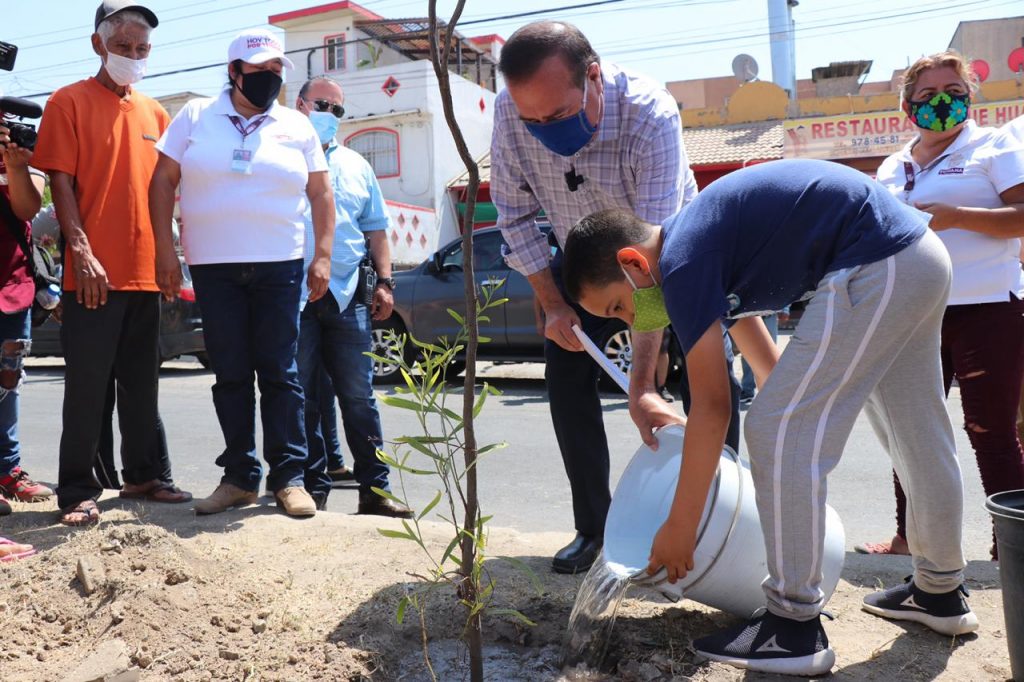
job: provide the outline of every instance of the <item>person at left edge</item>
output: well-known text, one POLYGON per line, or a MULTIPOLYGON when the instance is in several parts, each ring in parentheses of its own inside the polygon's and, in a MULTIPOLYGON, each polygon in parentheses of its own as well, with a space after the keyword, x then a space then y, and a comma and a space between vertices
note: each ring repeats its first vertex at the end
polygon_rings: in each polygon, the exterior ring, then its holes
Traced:
MULTIPOLYGON (((35 285, 28 266, 28 254, 20 247, 20 242, 28 243, 32 240, 30 219, 39 211, 45 179, 41 173, 29 167, 33 152, 10 141, 10 132, 0 117, 0 517, 12 512, 6 498, 23 502, 40 502, 48 500, 54 494, 50 488, 32 480, 21 466, 21 449, 18 436, 19 392, 24 374, 22 367, 31 347, 30 315, 35 295, 35 285)), ((4 548, 4 540, 0 537, 0 558, 4 548)))
POLYGON ((315 252, 306 274, 312 302, 325 295, 330 275, 334 214, 326 161, 318 137, 306 117, 277 103, 284 68, 295 68, 272 33, 259 28, 240 33, 228 46, 228 84, 218 97, 192 100, 178 114, 156 146, 161 155, 149 190, 157 248, 157 280, 165 297, 175 296, 181 286, 181 272, 176 263, 171 226, 175 189, 180 182, 181 240, 202 314, 205 345, 215 377, 212 396, 226 445, 216 463, 225 470, 218 489, 195 505, 196 513, 211 514, 255 502, 263 471, 256 453, 254 373, 259 380, 264 457, 269 465, 266 488, 273 492, 279 506, 290 516, 313 516, 316 505, 303 486, 307 448, 303 419, 303 397, 297 372, 298 323, 303 274, 304 207, 310 203, 315 236, 315 252))
MULTIPOLYGON (((320 428, 321 385, 330 383, 338 397, 346 440, 353 456, 359 488, 358 513, 407 518, 413 515, 410 509, 374 493, 372 488, 389 490, 389 467, 376 457, 376 449, 383 444, 382 428, 372 385, 373 361, 367 354, 372 346, 371 319, 387 320, 393 308, 390 253, 386 233, 389 222, 382 194, 371 165, 356 152, 336 143, 334 138, 344 111, 344 94, 339 83, 322 75, 304 83, 295 102, 296 109, 310 118, 327 157, 336 215, 330 282, 325 296, 306 303, 300 316, 299 373, 305 397, 305 424, 309 451, 305 484, 320 509, 324 508, 332 483, 327 473, 325 443, 320 428), (357 297, 359 265, 368 251, 378 276, 370 307, 357 297), (327 373, 331 382, 321 382, 321 368, 327 373)), ((307 212, 307 258, 311 258, 312 223, 307 212)))
POLYGON ((154 244, 148 204, 148 185, 158 157, 153 146, 170 121, 161 105, 132 87, 145 75, 151 32, 159 22, 149 8, 120 0, 106 0, 96 9, 92 47, 103 63, 96 76, 62 88, 52 95, 43 114, 33 163, 49 173, 57 218, 66 242, 61 336, 66 369, 57 494, 62 524, 87 525, 99 520, 95 500, 103 489, 92 473, 102 426, 104 399, 112 373, 117 384, 124 482, 121 496, 180 503, 192 497, 164 479, 156 455, 159 361, 159 292, 154 265, 154 244))

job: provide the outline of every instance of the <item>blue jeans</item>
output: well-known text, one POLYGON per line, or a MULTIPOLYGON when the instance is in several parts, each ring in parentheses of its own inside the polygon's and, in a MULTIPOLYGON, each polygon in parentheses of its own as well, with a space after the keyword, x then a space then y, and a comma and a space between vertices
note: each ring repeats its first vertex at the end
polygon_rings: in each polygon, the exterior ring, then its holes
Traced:
MULTIPOLYGON (((752 369, 743 357, 742 362, 741 399, 752 399, 756 392, 756 385, 754 373, 752 369)), ((770 334, 773 341, 777 340, 778 332, 778 314, 771 314, 762 318, 770 334)))
MULTIPOLYGON (((18 438, 18 424, 19 398, 17 389, 9 390, 0 389, 0 450, 0 477, 5 476, 20 465, 20 446, 18 438)), ((29 320, 29 310, 12 313, 0 313, 0 343, 10 340, 29 340, 31 335, 29 320)), ((21 365, 17 358, 11 358, 13 364, 21 365)))
POLYGON ((369 308, 353 300, 342 312, 332 294, 328 293, 320 300, 307 304, 300 317, 299 353, 299 369, 302 385, 307 397, 305 404, 305 423, 310 452, 304 481, 310 494, 330 492, 330 481, 326 474, 326 452, 320 429, 319 370, 321 364, 331 380, 340 406, 346 441, 354 460, 354 469, 361 492, 370 492, 371 487, 388 489, 389 467, 376 457, 376 450, 383 442, 381 423, 372 385, 373 361, 365 354, 371 349, 371 324, 369 308))
POLYGON ((264 437, 263 454, 269 466, 267 488, 275 492, 286 487, 302 485, 307 453, 303 417, 303 395, 298 378, 297 363, 299 302, 303 278, 303 260, 278 262, 209 264, 190 266, 197 299, 201 310, 206 348, 216 379, 213 389, 213 400, 225 441, 225 449, 215 462, 226 470, 221 481, 254 492, 258 490, 263 471, 255 446, 255 397, 254 374, 260 390, 260 411, 264 437))
MULTIPOLYGON (((340 469, 344 466, 344 459, 339 440, 334 385, 325 369, 321 365, 319 387, 319 407, 321 431, 325 447, 327 471, 334 471, 340 469)), ((309 433, 306 440, 309 441, 309 433)))

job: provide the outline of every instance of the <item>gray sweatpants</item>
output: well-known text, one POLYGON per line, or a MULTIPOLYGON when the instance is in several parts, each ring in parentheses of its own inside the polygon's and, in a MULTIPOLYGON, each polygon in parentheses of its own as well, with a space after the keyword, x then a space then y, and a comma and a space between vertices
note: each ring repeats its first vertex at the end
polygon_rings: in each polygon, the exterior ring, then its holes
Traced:
MULTIPOLYGON (((783 355, 747 414, 745 431, 756 492, 756 499, 767 550, 769 575, 764 584, 769 608, 774 614, 803 621, 817 616, 825 602, 821 584, 827 478, 839 460, 862 406, 891 459, 908 495, 908 541, 913 555, 915 584, 926 592, 947 592, 960 584, 965 563, 961 546, 963 489, 952 428, 945 404, 940 363, 940 327, 949 292, 951 273, 949 256, 939 239, 930 232, 894 256, 871 264, 831 272, 822 279, 783 355)), ((879 471, 879 483, 888 479, 879 471)))

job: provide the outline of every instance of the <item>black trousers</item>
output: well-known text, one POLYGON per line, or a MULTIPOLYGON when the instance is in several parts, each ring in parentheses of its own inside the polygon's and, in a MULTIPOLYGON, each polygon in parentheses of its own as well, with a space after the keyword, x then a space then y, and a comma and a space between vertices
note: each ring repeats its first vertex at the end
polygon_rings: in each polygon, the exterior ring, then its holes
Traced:
POLYGON ((126 483, 139 484, 158 478, 161 472, 154 456, 156 452, 159 355, 159 294, 155 292, 109 292, 107 304, 91 311, 78 303, 72 293, 65 296, 61 339, 65 357, 65 386, 57 494, 59 507, 66 508, 87 499, 95 499, 103 490, 92 469, 97 455, 104 417, 104 406, 111 375, 116 379, 119 422, 121 432, 123 475, 126 483))
MULTIPOLYGON (((730 383, 731 415, 729 426, 727 431, 725 443, 737 453, 739 453, 740 437, 740 415, 741 385, 733 370, 734 356, 731 339, 725 334, 726 358, 727 371, 730 383)), ((689 389, 687 369, 684 361, 682 365, 682 375, 680 381, 680 390, 684 413, 688 415, 691 405, 691 394, 689 389)))
MULTIPOLYGON (((106 489, 120 490, 122 486, 119 480, 114 452, 113 415, 116 402, 116 383, 113 375, 111 375, 105 400, 102 427, 99 443, 98 454, 94 467, 95 474, 102 487, 106 489)), ((166 437, 161 418, 157 415, 157 436, 154 442, 158 449, 156 455, 156 466, 160 473, 157 478, 161 481, 168 483, 173 483, 172 474, 166 437)))

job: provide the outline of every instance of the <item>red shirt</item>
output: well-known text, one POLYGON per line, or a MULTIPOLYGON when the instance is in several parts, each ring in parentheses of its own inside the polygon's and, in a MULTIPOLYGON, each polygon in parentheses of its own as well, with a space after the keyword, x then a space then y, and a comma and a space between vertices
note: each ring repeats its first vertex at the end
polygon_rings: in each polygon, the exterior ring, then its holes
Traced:
MULTIPOLYGON (((35 294, 35 285, 28 268, 28 259, 18 243, 7 220, 0 216, 0 312, 7 314, 24 311, 32 305, 35 294)), ((29 221, 21 221, 13 227, 25 234, 27 242, 31 240, 31 225, 29 221)), ((9 187, 3 183, 0 187, 0 200, 9 204, 9 187)))

